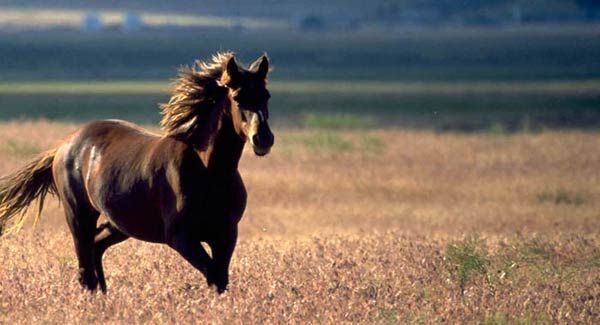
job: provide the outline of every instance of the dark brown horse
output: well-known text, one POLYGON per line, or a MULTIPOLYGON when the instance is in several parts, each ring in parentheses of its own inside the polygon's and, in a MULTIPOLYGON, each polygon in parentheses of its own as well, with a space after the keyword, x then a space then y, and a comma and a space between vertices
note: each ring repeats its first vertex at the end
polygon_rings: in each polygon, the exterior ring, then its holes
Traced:
POLYGON ((231 52, 214 55, 211 62, 196 62, 195 67, 182 67, 169 102, 162 106, 164 136, 153 134, 133 124, 117 120, 97 121, 84 126, 59 148, 46 152, 15 173, 0 180, 0 223, 13 219, 15 225, 22 224, 27 208, 36 197, 40 202, 38 218, 47 192, 57 194, 63 206, 72 235, 79 263, 80 283, 89 290, 94 290, 99 286, 104 293, 106 286, 101 257, 107 248, 131 237, 146 241, 168 244, 203 274, 210 286, 215 285, 220 294, 227 288, 229 263, 236 244, 238 223, 245 209, 247 194, 237 167, 245 142, 249 140, 256 155, 266 156, 275 141, 267 122, 269 93, 265 87, 269 64, 264 55, 246 69, 240 68, 231 52), (211 249, 211 257, 200 243, 206 242, 211 249), (104 215, 108 221, 97 226, 100 215, 104 215))

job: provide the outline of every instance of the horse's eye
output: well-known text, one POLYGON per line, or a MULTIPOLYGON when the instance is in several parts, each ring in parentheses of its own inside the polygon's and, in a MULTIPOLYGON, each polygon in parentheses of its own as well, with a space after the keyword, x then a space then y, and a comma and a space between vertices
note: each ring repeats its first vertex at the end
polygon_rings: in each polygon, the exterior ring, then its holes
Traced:
POLYGON ((250 101, 250 98, 248 97, 248 93, 244 92, 240 92, 233 97, 233 98, 236 102, 241 103, 246 103, 250 101))

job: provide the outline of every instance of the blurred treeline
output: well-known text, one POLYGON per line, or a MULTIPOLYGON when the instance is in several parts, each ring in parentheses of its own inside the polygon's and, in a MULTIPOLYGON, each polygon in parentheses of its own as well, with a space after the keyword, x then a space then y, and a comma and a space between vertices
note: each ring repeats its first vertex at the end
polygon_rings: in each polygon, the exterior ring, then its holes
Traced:
POLYGON ((331 25, 346 23, 353 25, 380 23, 427 25, 466 24, 502 24, 577 21, 600 21, 600 0, 374 0, 370 1, 358 0, 332 0, 328 1, 308 0, 303 1, 287 0, 206 0, 202 1, 184 0, 163 1, 159 0, 88 1, 60 0, 32 0, 25 2, 17 0, 4 0, 0 5, 14 7, 45 8, 98 9, 138 10, 161 12, 165 11, 211 15, 266 17, 299 20, 307 16, 316 17, 331 25))

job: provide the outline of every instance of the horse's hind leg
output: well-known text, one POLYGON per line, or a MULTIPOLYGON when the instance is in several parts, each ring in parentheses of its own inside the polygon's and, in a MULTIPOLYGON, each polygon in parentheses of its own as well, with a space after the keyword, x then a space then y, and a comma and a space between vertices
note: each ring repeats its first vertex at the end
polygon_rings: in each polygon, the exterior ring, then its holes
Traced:
POLYGON ((113 226, 108 222, 106 222, 99 226, 98 231, 95 237, 94 244, 95 271, 98 278, 100 288, 103 293, 106 293, 107 288, 103 269, 102 260, 103 255, 106 250, 111 246, 119 243, 129 238, 124 234, 113 226))
POLYGON ((71 142, 59 148, 56 153, 53 165, 53 175, 56 191, 63 206, 67 223, 71 232, 79 265, 79 281, 84 288, 92 291, 96 289, 98 285, 98 281, 95 270, 94 263, 94 240, 96 233, 96 226, 100 213, 94 208, 89 199, 81 172, 81 165, 80 156, 82 155, 81 146, 76 140, 71 140, 71 142))
POLYGON ((99 212, 79 206, 76 204, 71 204, 63 201, 67 222, 71 231, 78 260, 79 264, 79 281, 83 287, 91 291, 95 290, 98 284, 98 280, 95 272, 94 263, 94 239, 97 220, 99 216, 99 212))

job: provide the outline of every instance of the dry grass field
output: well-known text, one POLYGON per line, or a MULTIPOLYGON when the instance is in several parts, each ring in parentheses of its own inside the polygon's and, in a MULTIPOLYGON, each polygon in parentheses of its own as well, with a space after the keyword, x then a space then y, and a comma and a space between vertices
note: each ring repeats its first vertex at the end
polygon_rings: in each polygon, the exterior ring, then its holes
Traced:
MULTIPOLYGON (((230 290, 220 297, 208 289, 201 275, 167 247, 130 240, 111 249, 104 255, 109 295, 83 293, 76 280, 76 259, 60 207, 53 201, 49 202, 39 225, 0 238, 0 323, 268 323, 516 323, 599 323, 600 315, 600 135, 592 132, 558 131, 515 135, 438 133, 387 128, 326 131, 322 129, 276 129, 276 148, 267 158, 258 158, 246 151, 239 167, 248 187, 249 205, 240 225, 240 240, 232 262, 230 290)), ((38 151, 55 146, 79 125, 24 121, 0 124, 0 174, 9 173, 38 151)))

